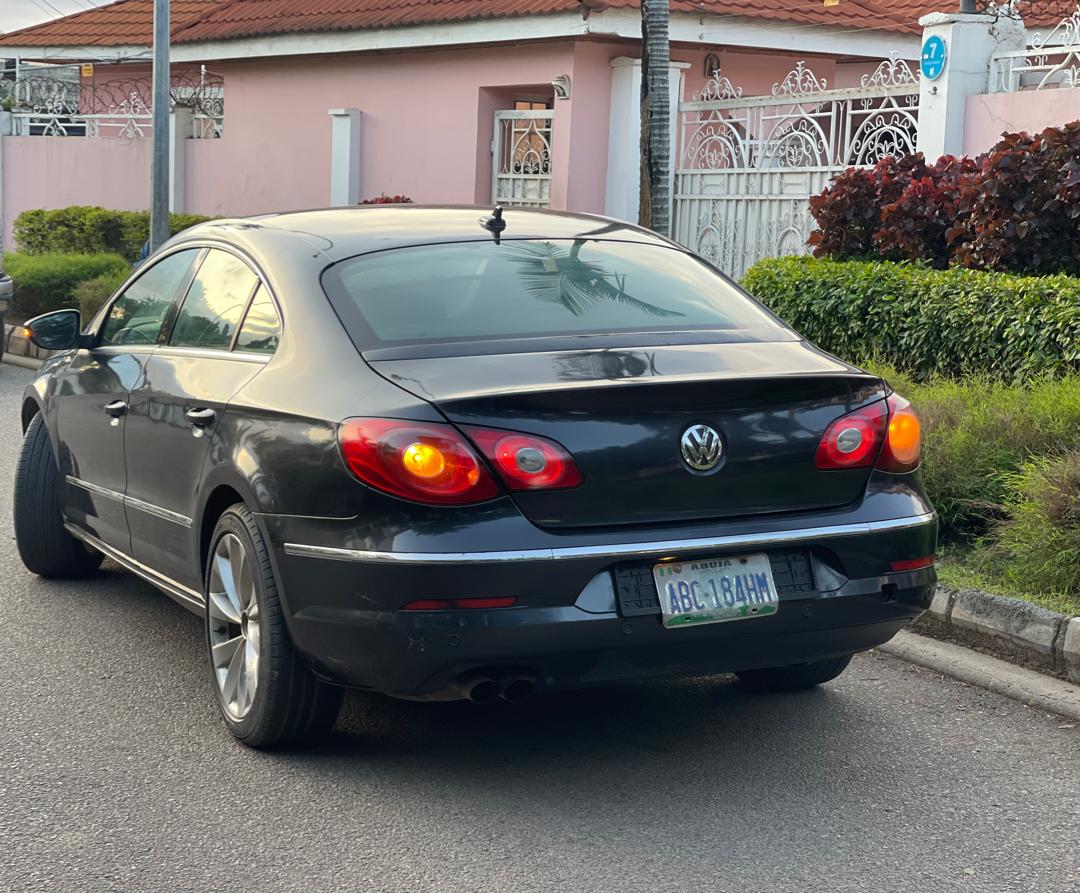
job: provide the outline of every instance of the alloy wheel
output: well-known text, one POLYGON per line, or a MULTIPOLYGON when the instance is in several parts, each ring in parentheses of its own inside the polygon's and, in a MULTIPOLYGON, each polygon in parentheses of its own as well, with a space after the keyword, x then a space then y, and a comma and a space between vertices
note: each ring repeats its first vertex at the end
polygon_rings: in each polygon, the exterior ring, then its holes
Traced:
POLYGON ((260 651, 260 614, 249 557, 242 541, 232 533, 224 533, 217 542, 211 561, 208 598, 209 638, 214 674, 225 712, 235 721, 242 720, 251 710, 257 689, 260 651))

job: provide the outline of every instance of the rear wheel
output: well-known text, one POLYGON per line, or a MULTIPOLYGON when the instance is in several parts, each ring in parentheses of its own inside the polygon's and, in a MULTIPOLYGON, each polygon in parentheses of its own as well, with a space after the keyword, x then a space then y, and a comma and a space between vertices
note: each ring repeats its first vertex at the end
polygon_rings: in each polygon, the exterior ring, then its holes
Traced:
POLYGON ((53 453, 49 434, 42 417, 39 413, 32 419, 24 437, 16 468, 14 494, 14 524, 17 548, 24 565, 33 573, 46 578, 79 578, 93 573, 102 562, 102 555, 75 538, 64 528, 63 511, 63 481, 53 453))
POLYGON ((851 660, 851 654, 840 657, 793 666, 743 671, 736 674, 743 685, 750 690, 764 692, 793 691, 811 688, 836 678, 846 669, 851 660))
POLYGON ((236 738, 251 747, 270 747, 311 739, 329 731, 336 720, 342 700, 342 690, 318 680, 296 652, 287 630, 266 545, 250 511, 240 503, 226 510, 217 523, 211 542, 205 581, 207 641, 216 700, 225 723, 236 738))

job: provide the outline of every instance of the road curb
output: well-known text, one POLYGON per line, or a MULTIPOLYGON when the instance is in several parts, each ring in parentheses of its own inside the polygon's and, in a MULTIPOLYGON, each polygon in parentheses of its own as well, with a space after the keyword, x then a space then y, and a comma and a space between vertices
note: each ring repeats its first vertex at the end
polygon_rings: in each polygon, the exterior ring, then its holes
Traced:
POLYGON ((1061 716, 1080 721, 1080 687, 1067 682, 958 645, 902 631, 893 640, 881 646, 877 650, 947 675, 960 680, 1004 695, 1029 705, 1061 716))
POLYGON ((932 637, 969 645, 1030 669, 1080 684, 1080 619, 1051 611, 1028 602, 974 589, 953 589, 939 584, 930 609, 913 627, 914 631, 932 637))

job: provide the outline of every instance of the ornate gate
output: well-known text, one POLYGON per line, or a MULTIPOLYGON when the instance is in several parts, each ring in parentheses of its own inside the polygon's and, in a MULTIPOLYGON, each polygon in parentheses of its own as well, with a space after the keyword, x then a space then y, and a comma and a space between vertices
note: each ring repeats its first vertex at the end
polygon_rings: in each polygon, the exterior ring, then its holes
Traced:
POLYGON ((916 150, 919 91, 918 77, 904 60, 893 58, 862 78, 859 88, 830 90, 802 61, 766 96, 746 97, 718 70, 693 100, 679 105, 679 148, 674 197, 674 237, 736 278, 759 259, 770 256, 804 253, 813 224, 808 207, 808 198, 821 192, 835 174, 851 166, 871 165, 883 158, 916 150))
POLYGON ((492 194, 495 204, 529 207, 547 207, 549 203, 552 165, 551 144, 553 112, 548 110, 511 111, 495 111, 493 152, 493 181, 492 194))

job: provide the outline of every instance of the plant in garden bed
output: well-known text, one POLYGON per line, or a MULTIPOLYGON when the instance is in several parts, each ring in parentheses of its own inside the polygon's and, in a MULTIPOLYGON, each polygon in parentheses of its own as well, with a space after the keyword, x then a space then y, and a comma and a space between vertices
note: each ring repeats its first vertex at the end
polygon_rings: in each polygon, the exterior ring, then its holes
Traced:
POLYGON ((885 159, 872 168, 853 168, 839 174, 821 195, 811 198, 809 207, 820 228, 809 237, 815 256, 839 259, 872 257, 916 260, 939 267, 957 265, 977 269, 1035 274, 1080 273, 1080 121, 1035 134, 1008 133, 991 150, 975 159, 943 158, 928 166, 920 153, 885 159))
POLYGON ((837 356, 856 363, 878 358, 921 380, 939 376, 984 375, 1007 381, 1080 372, 1080 279, 1065 276, 1029 277, 955 269, 937 270, 906 264, 789 257, 758 262, 742 279, 745 287, 807 338, 837 356))
POLYGON ((93 278, 78 283, 72 292, 85 323, 93 318, 105 303, 119 288, 129 275, 130 269, 126 269, 107 272, 93 278))
POLYGON ((361 205, 388 204, 407 204, 414 203, 412 199, 404 195, 397 195, 389 196, 381 193, 379 196, 373 198, 365 199, 360 202, 361 205))

